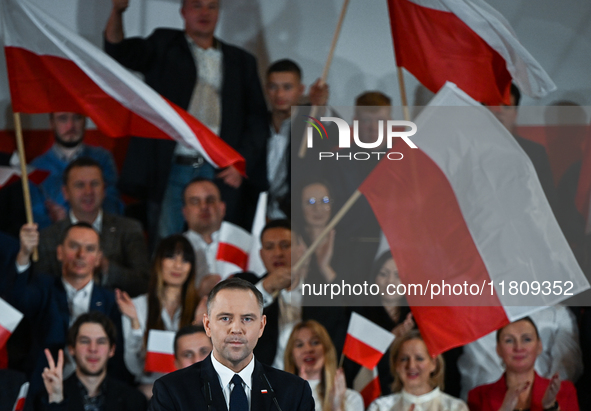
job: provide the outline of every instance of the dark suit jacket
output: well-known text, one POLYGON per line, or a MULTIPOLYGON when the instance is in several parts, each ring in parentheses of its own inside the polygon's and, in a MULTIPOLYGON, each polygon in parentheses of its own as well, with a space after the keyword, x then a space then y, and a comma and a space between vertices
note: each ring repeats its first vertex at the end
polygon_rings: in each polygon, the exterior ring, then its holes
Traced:
MULTIPOLYGON (((8 302, 21 312, 30 322, 33 339, 28 362, 26 366, 30 379, 29 398, 34 398, 43 385, 41 374, 47 363, 43 350, 48 347, 56 359, 58 349, 63 349, 66 345, 70 315, 66 293, 61 277, 56 278, 46 275, 37 275, 32 273, 32 268, 22 273, 17 275, 12 289, 7 295, 8 302)), ((92 291, 89 311, 98 311, 108 316, 115 324, 118 332, 117 347, 123 347, 123 342, 121 328, 121 315, 118 309, 113 292, 95 284, 92 291)), ((109 363, 109 371, 118 378, 123 379, 127 378, 126 370, 123 364, 123 349, 119 348, 109 363)))
MULTIPOLYGON (((155 382, 153 390, 153 396, 148 410, 155 411, 174 410, 178 411, 189 410, 228 411, 217 373, 213 367, 210 354, 206 359, 191 366, 166 375, 155 382)), ((282 411, 314 411, 314 403, 310 387, 307 382, 296 376, 264 365, 255 359, 255 365, 252 377, 251 411, 279 411, 273 400, 275 396, 282 411), (268 390, 262 394, 261 390, 268 390)))
MULTIPOLYGON (((147 292, 150 269, 150 263, 146 243, 140 223, 133 219, 111 214, 103 213, 102 231, 100 235, 101 247, 104 254, 109 260, 109 269, 107 277, 101 277, 101 285, 109 289, 119 288, 127 292, 133 297, 147 292)), ((36 271, 50 274, 56 277, 61 277, 61 263, 57 260, 56 249, 65 231, 72 224, 68 218, 51 225, 40 232, 39 255, 39 260, 35 267, 36 271)))
MULTIPOLYGON (((106 397, 105 409, 109 411, 145 411, 147 408, 147 401, 145 396, 135 389, 121 382, 108 377, 104 380, 106 397)), ((63 387, 64 393, 64 400, 60 403, 48 403, 48 396, 46 392, 38 396, 35 407, 35 411, 79 411, 84 410, 84 406, 83 397, 78 386, 78 377, 74 374, 64 381, 63 387)))
MULTIPOLYGON (((266 145, 269 132, 266 105, 262 91, 254 56, 239 48, 220 42, 223 59, 223 81, 221 93, 221 118, 220 137, 237 151, 245 158, 249 180, 259 191, 267 188, 266 169, 266 145)), ((163 96, 184 109, 188 108, 197 78, 197 68, 183 31, 171 29, 157 29, 147 38, 129 38, 115 44, 105 41, 104 48, 109 55, 126 67, 144 74, 146 83, 163 96)), ((149 199, 158 203, 162 200, 168 180, 173 153, 176 143, 168 140, 133 138, 130 143, 126 160, 121 174, 120 183, 121 190, 136 197, 149 199)))

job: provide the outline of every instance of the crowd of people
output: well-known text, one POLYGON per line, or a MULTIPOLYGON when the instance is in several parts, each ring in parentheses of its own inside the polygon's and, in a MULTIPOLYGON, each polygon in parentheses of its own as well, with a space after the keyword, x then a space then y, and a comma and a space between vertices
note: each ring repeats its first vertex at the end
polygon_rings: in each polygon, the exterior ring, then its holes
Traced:
MULTIPOLYGON (((397 263, 389 252, 378 254, 380 228, 368 203, 363 197, 322 241, 308 260, 295 268, 292 264, 319 238, 332 217, 379 162, 376 156, 351 168, 350 163, 336 163, 330 172, 321 173, 312 155, 301 159, 295 154, 306 123, 293 119, 308 116, 312 105, 328 111, 329 87, 320 80, 311 85, 306 97, 299 64, 286 58, 269 65, 262 87, 253 55, 213 37, 219 14, 219 0, 182 0, 183 30, 159 29, 147 38, 125 38, 123 20, 129 0, 114 0, 104 34, 104 51, 126 67, 142 73, 147 84, 198 119, 246 159, 246 177, 233 166, 220 170, 211 165, 200 152, 173 141, 132 137, 120 175, 108 150, 84 144, 86 118, 82 113, 50 112, 49 119, 55 140, 53 146, 31 164, 51 173, 41 184, 30 184, 35 223, 20 221, 20 215, 2 217, 18 222, 18 239, 0 231, 0 297, 25 315, 0 354, 0 383, 7 391, 0 395, 0 409, 12 409, 21 382, 30 381, 26 406, 28 410, 147 410, 184 409, 192 404, 253 411, 263 406, 311 411, 410 410, 574 411, 591 407, 587 386, 591 372, 588 310, 557 305, 545 308, 462 347, 432 357, 404 297, 387 293, 388 286, 401 284, 397 263), (354 311, 394 334, 395 340, 376 367, 381 396, 370 404, 352 385, 362 366, 342 357, 350 317, 354 311), (260 235, 260 255, 266 273, 222 271, 218 256, 222 231, 240 227, 250 232, 260 192, 268 191, 267 221, 260 235), (339 282, 376 284, 381 298, 356 307, 339 300, 328 305, 318 296, 302 295, 303 284, 328 284, 339 282), (174 331, 174 366, 178 371, 167 375, 145 370, 150 330, 174 331), (120 194, 142 205, 136 221, 120 194), (195 377, 205 385, 190 385, 195 377), (275 368, 297 376, 278 374, 275 368), (310 105, 299 106, 305 96, 310 105), (291 397, 282 393, 289 386, 291 397)), ((531 159, 547 199, 561 223, 573 228, 556 193, 547 153, 541 145, 514 135, 520 91, 512 86, 512 104, 494 112, 531 159)), ((371 144, 382 131, 377 125, 392 118, 390 98, 379 91, 366 91, 354 101, 359 140, 371 144)), ((314 151, 334 150, 329 141, 315 141, 314 151)), ((586 250, 584 241, 570 242, 578 256, 586 250)))

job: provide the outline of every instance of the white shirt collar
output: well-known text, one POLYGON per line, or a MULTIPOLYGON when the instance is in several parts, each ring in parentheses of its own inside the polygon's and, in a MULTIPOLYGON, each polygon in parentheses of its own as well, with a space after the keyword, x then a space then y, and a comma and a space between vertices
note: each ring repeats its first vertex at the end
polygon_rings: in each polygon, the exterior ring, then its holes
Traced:
MULTIPOLYGON (((100 235, 102 228, 102 224, 103 214, 102 207, 98 212, 97 216, 92 224, 92 226, 100 235)), ((69 213, 70 220, 72 224, 77 224, 79 221, 74 214, 72 210, 70 210, 69 213)))
POLYGON ((412 403, 417 404, 430 401, 440 395, 440 389, 437 387, 428 393, 418 396, 408 393, 404 389, 401 391, 402 397, 412 403))
POLYGON ((220 380, 220 384, 222 388, 227 387, 234 375, 234 374, 238 374, 242 379, 244 383, 247 387, 249 391, 252 390, 252 374, 254 370, 255 361, 254 360, 254 354, 251 359, 251 360, 247 366, 237 373, 227 367, 219 362, 215 357, 212 351, 211 357, 212 363, 215 370, 220 380))
POLYGON ((75 296, 79 294, 84 296, 88 296, 92 293, 93 283, 94 283, 93 279, 90 280, 86 286, 79 290, 77 290, 70 284, 62 278, 62 282, 66 291, 68 298, 69 301, 75 296))

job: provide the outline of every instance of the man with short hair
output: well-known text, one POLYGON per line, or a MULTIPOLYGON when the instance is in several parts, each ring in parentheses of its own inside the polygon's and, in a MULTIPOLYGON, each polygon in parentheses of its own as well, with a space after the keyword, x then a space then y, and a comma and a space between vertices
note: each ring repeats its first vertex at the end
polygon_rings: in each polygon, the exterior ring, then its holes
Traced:
MULTIPOLYGON (((267 175, 269 183, 269 197, 267 215, 270 219, 285 218, 291 214, 290 204, 291 198, 291 141, 292 119, 297 115, 305 117, 309 112, 309 108, 292 113, 292 108, 297 108, 306 88, 302 82, 302 74, 299 65, 290 59, 282 59, 271 64, 267 70, 266 77, 266 92, 270 105, 270 138, 267 143, 267 175)), ((321 85, 318 79, 309 89, 309 100, 312 105, 323 107, 328 103, 328 84, 321 85)), ((304 130, 307 123, 302 119, 293 124, 297 147, 304 135, 304 130)), ((323 139, 323 146, 327 146, 327 141, 323 139)), ((304 163, 298 160, 298 166, 304 163)), ((316 115, 320 118, 320 112, 316 115)))
POLYGON ((225 278, 232 273, 229 272, 220 272, 220 268, 217 263, 217 257, 222 226, 230 230, 243 230, 224 220, 227 205, 222 201, 219 189, 211 180, 198 177, 188 183, 183 192, 183 203, 182 214, 187 224, 188 229, 184 234, 191 243, 195 251, 197 260, 201 262, 197 267, 197 279, 200 283, 207 275, 220 274, 225 278))
POLYGON ((147 38, 125 38, 123 28, 123 15, 128 5, 128 0, 112 0, 113 7, 105 29, 105 51, 125 67, 143 73, 147 84, 163 96, 187 111, 199 120, 244 157, 248 179, 244 179, 234 166, 217 171, 195 150, 167 140, 132 138, 122 173, 120 188, 129 194, 147 199, 151 225, 161 238, 180 232, 184 223, 178 211, 181 207, 183 187, 194 177, 217 178, 223 198, 227 205, 227 220, 250 230, 256 207, 256 195, 267 188, 266 171, 266 145, 268 134, 265 103, 254 57, 242 49, 220 42, 214 35, 219 13, 219 0, 185 0, 181 2, 181 13, 184 23, 184 30, 158 29, 147 38))
MULTIPOLYGON (((94 269, 100 265, 102 255, 99 234, 87 223, 79 222, 65 230, 56 251, 57 258, 61 263, 61 277, 54 277, 32 272, 30 258, 39 241, 39 235, 36 224, 27 224, 22 227, 20 235, 20 249, 17 255, 14 277, 10 279, 13 285, 7 293, 7 301, 24 314, 31 324, 33 339, 28 362, 26 366, 31 382, 30 394, 34 396, 41 386, 41 372, 47 363, 42 349, 47 348, 55 353, 66 346, 66 337, 69 326, 82 314, 95 310, 108 315, 120 331, 121 317, 112 292, 94 283, 93 277, 94 269)), ((126 371, 123 365, 122 350, 117 350, 118 360, 112 362, 114 372, 124 379, 126 371)), ((74 370, 75 364, 66 361, 64 375, 69 376, 74 370)), ((118 346, 122 347, 122 340, 121 336, 118 346)))
POLYGON ((254 358, 253 350, 264 331, 266 320, 263 314, 263 303, 262 294, 251 284, 235 277, 216 284, 208 296, 207 312, 204 316, 203 322, 207 335, 211 337, 213 348, 211 355, 201 362, 184 369, 168 374, 155 382, 150 407, 151 411, 170 410, 182 411, 187 410, 202 409, 258 411, 258 410, 309 411, 314 410, 314 403, 309 385, 299 377, 262 364, 254 358))
POLYGON ((97 278, 102 286, 112 289, 119 288, 134 296, 147 292, 150 264, 142 228, 139 222, 125 217, 104 212, 103 206, 106 192, 102 169, 96 160, 86 157, 80 157, 68 165, 64 171, 62 188, 63 196, 71 207, 66 219, 55 223, 40 232, 39 261, 35 266, 36 270, 60 277, 62 268, 56 257, 55 250, 64 231, 72 224, 83 222, 90 224, 100 235, 102 245, 102 255, 97 278))
POLYGON ((100 147, 94 147, 84 144, 84 138, 86 123, 86 117, 81 114, 70 112, 56 112, 49 114, 50 127, 54 135, 55 142, 48 151, 34 159, 31 163, 33 167, 51 172, 49 176, 38 186, 31 184, 31 197, 34 219, 39 225, 40 229, 47 227, 52 223, 66 219, 69 208, 62 191, 62 180, 63 172, 70 162, 80 157, 90 157, 99 163, 104 175, 104 180, 106 185, 104 207, 107 212, 121 214, 122 206, 116 186, 117 182, 117 170, 111 153, 100 147))
MULTIPOLYGON (((179 369, 185 368, 193 364, 204 360, 212 351, 212 344, 210 339, 207 335, 205 329, 200 325, 188 325, 178 330, 175 336, 174 345, 175 367, 179 369)), ((197 319, 196 320, 201 321, 201 319, 197 319)))
POLYGON ((117 332, 115 326, 111 320, 100 312, 93 311, 80 315, 68 331, 68 351, 77 365, 75 373, 64 381, 62 372, 64 359, 63 351, 59 349, 57 365, 48 349, 45 353, 49 367, 44 369, 42 376, 46 391, 37 399, 36 410, 53 410, 57 409, 71 411, 88 410, 123 411, 131 410, 144 411, 147 407, 147 400, 140 392, 121 382, 107 376, 107 361, 114 356, 117 332))

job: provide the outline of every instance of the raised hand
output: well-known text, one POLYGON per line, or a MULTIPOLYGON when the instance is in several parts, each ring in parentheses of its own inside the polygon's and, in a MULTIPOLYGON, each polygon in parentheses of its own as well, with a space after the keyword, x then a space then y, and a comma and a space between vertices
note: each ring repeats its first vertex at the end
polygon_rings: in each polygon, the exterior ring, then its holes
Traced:
POLYGON ((396 326, 392 331, 392 332, 397 338, 405 334, 413 328, 415 324, 413 319, 412 317, 412 313, 408 313, 404 321, 396 326))
POLYGON ((503 402, 499 411, 513 411, 516 407, 518 403, 520 394, 525 391, 530 387, 531 383, 528 381, 524 383, 517 386, 513 388, 508 389, 503 402))
POLYGON ((560 388, 561 381, 557 372, 552 377, 548 386, 542 399, 542 405, 543 409, 547 409, 552 407, 555 404, 557 395, 560 388))
POLYGON ((309 99, 311 104, 317 106, 326 106, 329 96, 329 86, 325 83, 321 83, 320 79, 317 79, 316 82, 311 85, 309 91, 309 99))
POLYGON ((337 275, 334 271, 331 266, 331 262, 333 255, 334 250, 335 230, 333 229, 324 240, 321 245, 318 246, 315 252, 318 264, 321 272, 327 282, 331 282, 336 279, 337 275))
POLYGON ((139 329, 140 327, 136 308, 130 296, 126 292, 116 288, 115 293, 116 302, 122 314, 129 318, 131 321, 133 329, 139 329))
POLYGON ((63 401, 63 371, 64 359, 63 350, 60 349, 58 353, 58 360, 56 365, 49 349, 44 350, 48 363, 49 367, 44 368, 42 374, 42 378, 49 397, 49 403, 59 403, 63 401))
POLYGON ((112 0, 113 7, 113 11, 115 11, 119 13, 123 13, 128 7, 129 3, 129 0, 112 0))
POLYGON ((217 178, 223 179, 224 183, 234 188, 239 188, 242 183, 243 178, 239 171, 233 166, 229 166, 216 175, 216 179, 217 178))
POLYGON ((333 399, 332 411, 344 411, 346 388, 347 390, 345 377, 342 367, 336 370, 334 382, 331 394, 333 399))
POLYGON ((30 257, 39 243, 39 237, 38 226, 34 223, 23 225, 19 233, 20 245, 20 249, 16 261, 19 265, 24 266, 28 264, 30 257))

